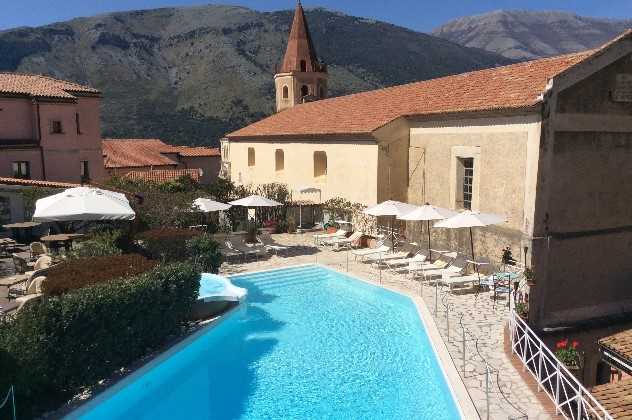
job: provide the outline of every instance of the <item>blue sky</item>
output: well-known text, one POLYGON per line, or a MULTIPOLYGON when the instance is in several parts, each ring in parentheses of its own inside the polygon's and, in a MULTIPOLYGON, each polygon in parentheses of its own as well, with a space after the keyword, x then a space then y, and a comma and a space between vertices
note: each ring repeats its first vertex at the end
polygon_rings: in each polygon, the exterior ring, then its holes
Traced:
MULTIPOLYGON (((562 10, 573 12, 581 15, 614 18, 632 18, 632 0, 437 0, 303 0, 304 7, 313 7, 320 6, 358 16, 369 17, 389 22, 421 31, 428 31, 453 18, 499 9, 562 10)), ((175 6, 204 4, 209 2, 190 0, 21 0, 14 1, 4 0, 2 5, 0 15, 0 30, 20 26, 36 26, 81 16, 86 16, 114 11, 175 6)), ((260 10, 275 10, 293 8, 296 0, 225 0, 211 3, 224 4, 237 4, 260 10)))

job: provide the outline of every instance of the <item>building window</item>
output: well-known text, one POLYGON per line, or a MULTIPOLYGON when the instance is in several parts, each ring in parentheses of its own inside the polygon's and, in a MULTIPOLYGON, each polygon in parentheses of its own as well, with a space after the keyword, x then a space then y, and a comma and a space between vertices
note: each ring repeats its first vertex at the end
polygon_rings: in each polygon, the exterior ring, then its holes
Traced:
POLYGON ((282 93, 282 97, 283 99, 287 99, 289 96, 289 90, 288 86, 283 86, 282 93))
POLYGON ((472 209, 473 186, 474 174, 474 158, 458 158, 457 165, 458 174, 457 181, 459 183, 457 204, 461 205, 463 209, 470 210, 472 209))
POLYGON ((307 71, 306 66, 306 62, 305 60, 301 60, 300 63, 300 70, 301 72, 305 72, 307 71))
POLYGON ((325 92, 324 87, 321 86, 320 89, 320 96, 318 97, 323 98, 325 97, 325 92))
POLYGON ((322 151, 316 151, 313 158, 314 162, 314 178, 319 179, 323 179, 327 174, 327 157, 326 152, 322 151))
POLYGON ((275 152, 275 170, 278 171, 283 171, 284 169, 284 151, 281 149, 276 149, 275 152))
POLYGON ((80 120, 79 113, 77 113, 75 114, 76 126, 76 130, 77 134, 82 134, 80 124, 80 120))
POLYGON ((249 147, 248 150, 248 166, 251 167, 255 166, 255 150, 253 147, 249 147))
POLYGON ((62 124, 63 123, 59 120, 53 120, 51 123, 51 133, 55 134, 59 134, 63 133, 62 124))
POLYGON ((308 95, 309 91, 309 90, 307 85, 303 85, 301 88, 301 96, 303 97, 308 95))
POLYGON ((89 166, 89 162, 87 161, 81 161, 81 181, 84 182, 89 180, 90 179, 89 166))
POLYGON ((13 177, 16 178, 26 179, 30 179, 30 162, 26 161, 18 161, 12 163, 12 167, 13 177))

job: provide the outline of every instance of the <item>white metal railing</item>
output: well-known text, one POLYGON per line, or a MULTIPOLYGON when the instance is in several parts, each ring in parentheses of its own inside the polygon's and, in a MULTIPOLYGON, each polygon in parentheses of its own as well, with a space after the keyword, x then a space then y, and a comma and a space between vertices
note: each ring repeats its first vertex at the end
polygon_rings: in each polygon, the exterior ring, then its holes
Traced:
POLYGON ((517 315, 515 311, 511 311, 509 322, 512 352, 519 357, 523 365, 524 369, 528 370, 538 383, 538 391, 544 390, 555 405, 557 414, 562 414, 565 418, 574 420, 587 419, 600 419, 611 420, 612 416, 605 409, 575 377, 566 367, 540 339, 534 331, 517 315))
POLYGON ((4 407, 9 405, 10 402, 11 406, 11 414, 12 414, 11 418, 12 420, 16 420, 17 419, 16 415, 15 396, 15 390, 13 385, 11 385, 7 394, 2 402, 0 402, 0 409, 4 408, 4 407))

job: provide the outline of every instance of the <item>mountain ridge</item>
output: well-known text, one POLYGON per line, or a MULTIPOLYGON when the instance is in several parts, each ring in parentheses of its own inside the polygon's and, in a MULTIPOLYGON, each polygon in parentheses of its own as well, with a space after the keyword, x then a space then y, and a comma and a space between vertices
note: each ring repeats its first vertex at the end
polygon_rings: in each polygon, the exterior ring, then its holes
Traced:
POLYGON ((450 40, 464 46, 483 49, 516 60, 534 59, 564 54, 595 48, 615 37, 632 26, 632 19, 614 19, 587 17, 567 12, 557 11, 497 10, 491 12, 459 18, 446 23, 432 31, 433 35, 450 40))
MULTIPOLYGON (((222 135, 272 113, 274 109, 273 69, 284 53, 293 11, 259 12, 240 6, 207 5, 118 12, 74 19, 34 28, 20 28, 0 32, 0 71, 30 72, 88 84, 103 92, 102 117, 103 137, 158 138, 179 144, 215 144, 222 135)), ((509 59, 481 50, 464 47, 447 40, 371 19, 359 18, 319 8, 305 10, 318 56, 329 64, 329 95, 335 96, 511 63, 509 59)))

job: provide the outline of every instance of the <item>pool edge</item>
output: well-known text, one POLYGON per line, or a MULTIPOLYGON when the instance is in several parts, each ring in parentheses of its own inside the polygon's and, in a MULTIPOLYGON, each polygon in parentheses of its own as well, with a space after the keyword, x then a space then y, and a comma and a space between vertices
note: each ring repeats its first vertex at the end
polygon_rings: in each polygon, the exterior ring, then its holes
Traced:
POLYGON ((150 358, 147 362, 141 365, 136 369, 130 372, 102 390, 102 391, 86 400, 79 403, 75 408, 71 408, 67 414, 61 416, 61 420, 71 420, 78 419, 99 404, 126 386, 136 378, 151 369, 182 349, 205 333, 210 329, 215 327, 242 308, 240 303, 224 313, 209 321, 197 330, 185 337, 163 351, 150 358))

